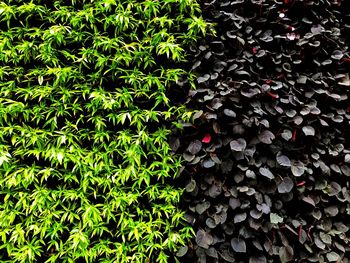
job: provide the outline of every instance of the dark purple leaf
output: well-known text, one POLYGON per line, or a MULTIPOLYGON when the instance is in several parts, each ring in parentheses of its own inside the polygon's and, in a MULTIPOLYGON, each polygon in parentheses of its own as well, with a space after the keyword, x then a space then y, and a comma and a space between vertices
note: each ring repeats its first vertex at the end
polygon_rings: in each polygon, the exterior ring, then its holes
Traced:
POLYGON ((234 210, 242 205, 241 204, 241 203, 239 199, 234 198, 230 198, 229 200, 229 204, 232 209, 234 210))
POLYGON ((303 163, 299 161, 295 162, 294 162, 291 167, 291 170, 294 176, 299 177, 303 175, 305 171, 305 167, 303 163))
POLYGON ((196 155, 202 148, 202 143, 198 140, 196 140, 192 142, 191 143, 188 148, 188 150, 192 155, 196 155))
POLYGON ((175 137, 171 138, 170 143, 169 141, 169 145, 172 151, 176 152, 179 148, 180 146, 180 142, 179 138, 173 138, 175 137))
POLYGON ((217 225, 214 219, 213 219, 209 217, 209 218, 206 219, 206 224, 209 228, 214 229, 217 225))
POLYGON ((229 109, 224 109, 224 114, 229 117, 235 118, 236 117, 236 113, 233 111, 229 109))
POLYGON ((339 50, 335 50, 332 55, 331 57, 336 60, 338 60, 342 59, 344 55, 343 52, 342 52, 339 50))
POLYGON ((203 214, 210 206, 210 202, 206 201, 207 202, 200 203, 196 205, 196 210, 198 214, 203 214))
POLYGON ((326 256, 329 262, 338 262, 340 258, 340 255, 333 251, 328 253, 327 254, 326 256))
POLYGON ((235 252, 240 253, 246 253, 246 244, 244 240, 236 238, 232 238, 234 239, 231 239, 231 246, 235 252))
POLYGON ((258 211, 260 211, 265 214, 269 214, 271 210, 270 207, 271 206, 269 206, 265 203, 261 203, 263 204, 257 204, 256 206, 258 211))
POLYGON ((218 259, 218 254, 217 250, 213 247, 210 247, 207 251, 206 249, 206 254, 210 257, 217 259, 218 259))
POLYGON ((294 252, 292 248, 293 247, 287 246, 285 247, 281 247, 279 250, 279 256, 282 263, 284 263, 292 261, 294 257, 294 252))
POLYGON ((271 144, 274 139, 275 139, 275 135, 270 131, 268 130, 263 131, 261 134, 258 135, 259 141, 260 139, 260 142, 267 144, 271 144))
POLYGON ((259 173, 265 177, 270 178, 268 179, 273 179, 275 178, 273 174, 272 173, 269 168, 266 168, 262 167, 259 169, 259 173))
POLYGON ((188 153, 184 152, 186 153, 183 153, 183 158, 188 162, 194 161, 193 160, 195 157, 195 155, 188 153))
POLYGON ((278 164, 282 166, 289 167, 291 166, 291 162, 289 158, 287 156, 283 155, 277 155, 276 159, 278 164))
POLYGON ((325 207, 324 211, 326 214, 332 217, 336 216, 337 214, 338 216, 339 210, 337 206, 330 206, 326 208, 325 207))
POLYGON ((236 214, 234 217, 234 223, 239 223, 245 221, 247 217, 247 214, 245 213, 239 213, 241 214, 236 214))
POLYGON ((283 133, 281 133, 282 138, 286 140, 286 141, 290 141, 288 140, 292 139, 292 132, 289 130, 284 130, 283 133))
POLYGON ((209 247, 213 242, 213 237, 207 232, 203 230, 198 230, 196 236, 196 242, 198 245, 198 246, 203 248, 208 249, 209 247))
POLYGON ((293 188, 294 184, 293 180, 288 177, 287 177, 283 178, 283 179, 279 185, 278 183, 278 192, 281 193, 289 193, 293 188))
POLYGON ((222 190, 221 184, 217 184, 215 183, 211 185, 209 189, 209 196, 213 198, 215 198, 221 194, 222 190))
POLYGON ((314 136, 315 134, 315 129, 311 126, 304 126, 302 129, 305 135, 308 136, 314 136))
POLYGON ((215 162, 211 159, 207 159, 203 161, 203 167, 206 168, 210 168, 214 166, 215 166, 215 162))
POLYGON ((191 180, 186 186, 185 188, 186 192, 193 192, 195 190, 196 186, 196 182, 195 180, 191 180))
POLYGON ((187 246, 183 246, 181 247, 180 247, 176 254, 177 257, 182 257, 187 253, 188 249, 188 248, 187 246))
POLYGON ((267 261, 265 256, 252 256, 251 258, 250 256, 249 263, 266 263, 267 261))
POLYGON ((342 167, 341 165, 341 170, 343 174, 349 177, 350 177, 350 167, 347 165, 343 165, 342 167))
POLYGON ((254 209, 250 211, 250 216, 255 219, 257 219, 261 218, 262 214, 263 214, 262 212, 255 209, 254 209))
POLYGON ((209 74, 205 74, 205 75, 198 78, 197 77, 197 81, 199 84, 205 82, 209 80, 210 76, 209 74))
POLYGON ((234 254, 229 243, 225 243, 221 245, 220 244, 219 253, 222 258, 228 262, 233 263, 235 262, 235 259, 234 254))
POLYGON ((243 138, 239 138, 239 139, 231 141, 230 144, 231 150, 236 151, 243 151, 246 147, 246 142, 243 138))
POLYGON ((302 200, 307 203, 315 207, 315 202, 312 198, 308 196, 309 197, 303 197, 302 200))

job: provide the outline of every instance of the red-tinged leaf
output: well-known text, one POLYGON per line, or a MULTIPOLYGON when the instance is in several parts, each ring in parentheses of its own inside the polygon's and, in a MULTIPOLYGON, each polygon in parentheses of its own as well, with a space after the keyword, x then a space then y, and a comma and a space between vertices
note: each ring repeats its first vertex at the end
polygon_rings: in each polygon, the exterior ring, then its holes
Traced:
POLYGON ((307 234, 307 238, 308 236, 309 240, 312 240, 311 235, 311 230, 313 227, 314 226, 310 226, 308 229, 307 234))
POLYGON ((284 225, 287 230, 288 230, 295 235, 298 236, 298 233, 292 228, 288 225, 286 225, 288 224, 284 225))
POLYGON ((267 92, 268 95, 274 99, 275 99, 279 98, 278 94, 275 94, 271 92, 267 92))
POLYGON ((299 182, 301 183, 297 183, 297 185, 298 187, 303 186, 304 186, 306 182, 304 181, 299 182))
POLYGON ((273 81, 271 79, 267 79, 265 82, 267 84, 269 84, 273 81))
POLYGON ((252 49, 253 54, 256 54, 258 49, 255 47, 253 48, 252 49))
POLYGON ((299 227, 298 234, 299 239, 300 238, 302 234, 302 225, 300 225, 299 227))
POLYGON ((207 134, 203 137, 202 142, 205 143, 210 143, 212 138, 210 134, 207 134))
POLYGON ((293 26, 287 25, 287 29, 291 31, 294 31, 295 29, 293 26))
POLYGON ((285 77, 284 76, 284 74, 282 73, 278 75, 277 78, 278 79, 285 77))
POLYGON ((296 130, 294 130, 292 136, 292 141, 295 142, 296 138, 296 130))

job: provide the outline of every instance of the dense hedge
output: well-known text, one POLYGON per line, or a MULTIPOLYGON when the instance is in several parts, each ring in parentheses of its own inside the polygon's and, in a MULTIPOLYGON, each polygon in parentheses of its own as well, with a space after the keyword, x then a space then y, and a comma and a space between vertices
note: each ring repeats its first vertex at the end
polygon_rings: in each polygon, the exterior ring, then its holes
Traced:
MULTIPOLYGON (((217 37, 206 38, 192 54, 193 68, 198 74, 198 89, 189 93, 188 107, 200 110, 193 118, 193 125, 186 122, 186 133, 180 136, 180 149, 188 163, 179 181, 186 190, 182 202, 188 209, 187 218, 197 234, 193 241, 178 252, 184 262, 350 262, 350 187, 349 183, 350 169, 350 110, 349 106, 350 68, 350 1, 277 0, 273 1, 238 0, 227 1, 209 0, 203 2, 204 18, 216 24, 217 37)), ((179 84, 186 87, 186 80, 179 84)))
POLYGON ((169 262, 174 259, 168 255, 192 235, 191 227, 179 227, 184 214, 177 206, 182 190, 167 184, 167 180, 174 177, 181 164, 179 158, 171 154, 167 141, 172 123, 180 119, 188 120, 190 114, 167 97, 180 75, 188 75, 182 68, 185 59, 185 51, 208 27, 201 17, 199 5, 193 0, 161 0, 157 1, 111 0, 67 0, 55 1, 33 0, 9 0, 0 2, 0 231, 0 262, 169 262))

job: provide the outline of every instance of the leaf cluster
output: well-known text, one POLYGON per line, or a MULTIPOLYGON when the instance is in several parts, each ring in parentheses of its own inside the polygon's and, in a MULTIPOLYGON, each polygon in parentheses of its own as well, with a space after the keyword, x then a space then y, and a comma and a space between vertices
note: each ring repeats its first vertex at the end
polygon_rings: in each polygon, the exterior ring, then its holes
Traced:
POLYGON ((350 56, 349 45, 349 3, 345 1, 213 1, 204 2, 204 19, 216 24, 217 35, 203 40, 201 45, 192 53, 193 69, 197 75, 198 88, 189 92, 188 107, 199 110, 193 117, 193 122, 184 124, 186 133, 179 138, 179 149, 187 163, 181 177, 185 191, 182 204, 187 207, 186 219, 196 232, 196 239, 179 251, 184 261, 194 262, 349 262, 349 242, 350 189, 349 182, 350 142, 349 85, 350 56))
POLYGON ((192 0, 131 1, 127 0, 81 0, 34 1, 9 0, 0 2, 0 258, 2 262, 168 262, 171 253, 191 235, 191 228, 180 228, 179 223, 183 222, 183 213, 177 206, 182 190, 168 183, 176 174, 181 164, 180 158, 171 153, 168 141, 171 126, 181 119, 187 122, 191 113, 184 112, 184 106, 173 104, 168 95, 177 80, 188 73, 182 69, 187 57, 184 50, 194 43, 199 35, 206 32, 207 24, 200 16, 199 4, 192 0))

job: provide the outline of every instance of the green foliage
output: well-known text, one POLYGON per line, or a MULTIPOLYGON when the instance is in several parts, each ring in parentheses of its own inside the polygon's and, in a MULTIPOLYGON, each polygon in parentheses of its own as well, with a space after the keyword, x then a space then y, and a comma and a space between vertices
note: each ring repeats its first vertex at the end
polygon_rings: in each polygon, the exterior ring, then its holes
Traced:
POLYGON ((172 155, 167 141, 171 124, 181 119, 187 121, 191 116, 182 106, 172 105, 166 93, 180 77, 189 73, 180 68, 186 59, 184 50, 196 40, 199 35, 206 33, 207 25, 199 15, 199 5, 193 0, 160 0, 156 1, 114 0, 65 0, 55 1, 33 0, 9 0, 0 2, 0 103, 0 262, 168 262, 169 254, 185 243, 193 231, 189 228, 179 226, 183 219, 183 212, 176 207, 182 191, 167 184, 166 180, 175 176, 181 163, 178 157, 172 155))

